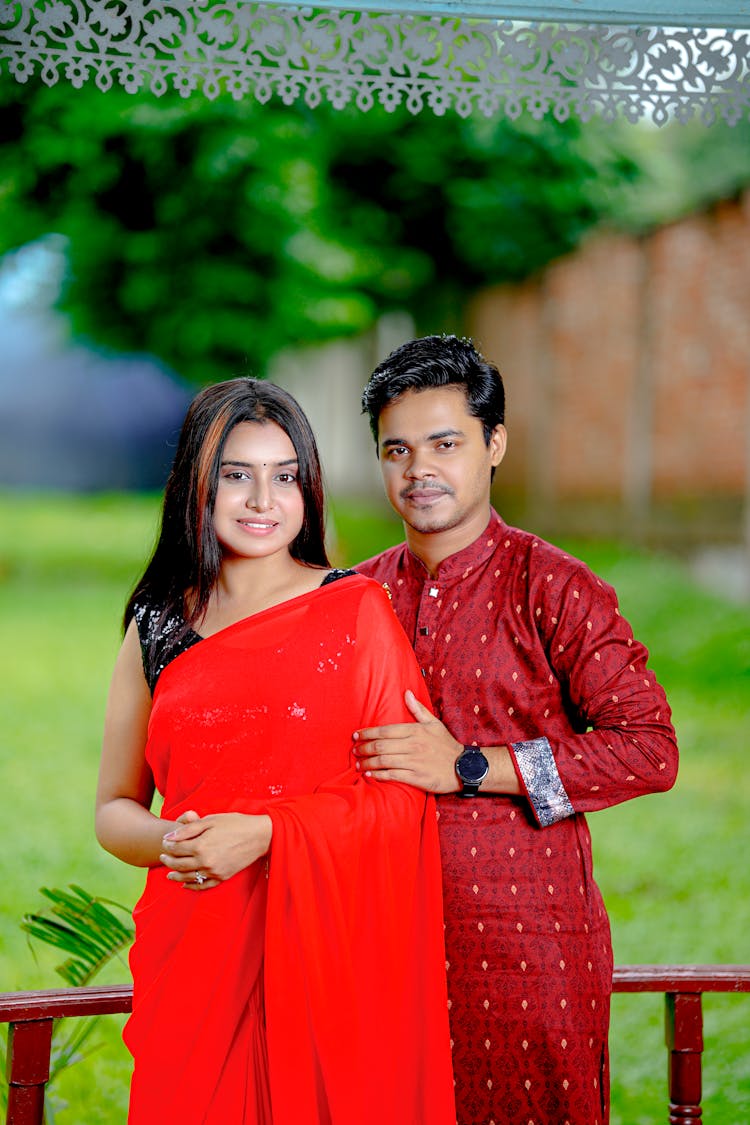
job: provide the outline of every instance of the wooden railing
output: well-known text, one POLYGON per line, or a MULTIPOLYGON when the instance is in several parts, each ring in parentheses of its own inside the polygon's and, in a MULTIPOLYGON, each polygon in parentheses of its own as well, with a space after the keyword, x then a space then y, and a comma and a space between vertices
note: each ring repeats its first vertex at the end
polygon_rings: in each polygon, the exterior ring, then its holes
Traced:
MULTIPOLYGON (((666 1040, 668 1059, 669 1125, 699 1125, 701 1120, 703 1028, 702 994, 707 992, 750 993, 750 965, 665 966, 661 965, 632 965, 614 968, 613 990, 620 993, 659 992, 665 994, 666 1040)), ((9 1023, 7 1060, 8 1102, 6 1125, 42 1125, 44 1094, 49 1074, 51 1040, 54 1020, 65 1017, 125 1013, 131 1010, 132 990, 129 984, 0 994, 0 1022, 9 1023)))

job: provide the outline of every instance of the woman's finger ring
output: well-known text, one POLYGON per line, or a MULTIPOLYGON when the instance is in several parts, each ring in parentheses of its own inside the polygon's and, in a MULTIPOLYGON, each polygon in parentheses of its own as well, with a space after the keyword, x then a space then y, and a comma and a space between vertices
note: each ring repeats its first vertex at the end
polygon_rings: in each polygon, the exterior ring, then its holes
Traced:
POLYGON ((195 882, 201 885, 206 881, 207 877, 203 872, 197 871, 194 876, 195 882))

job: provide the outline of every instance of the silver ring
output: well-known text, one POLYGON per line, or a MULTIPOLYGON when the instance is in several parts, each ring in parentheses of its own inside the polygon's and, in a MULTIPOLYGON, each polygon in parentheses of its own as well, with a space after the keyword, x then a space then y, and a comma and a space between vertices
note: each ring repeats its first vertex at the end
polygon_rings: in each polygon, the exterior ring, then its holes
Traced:
POLYGON ((195 882, 201 885, 206 881, 207 877, 204 873, 200 872, 196 872, 194 876, 195 882))

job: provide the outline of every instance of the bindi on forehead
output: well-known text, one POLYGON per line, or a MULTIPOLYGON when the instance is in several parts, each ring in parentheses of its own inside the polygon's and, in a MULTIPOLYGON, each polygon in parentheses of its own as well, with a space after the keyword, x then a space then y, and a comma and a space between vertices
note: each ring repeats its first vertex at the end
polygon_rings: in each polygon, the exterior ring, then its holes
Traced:
MULTIPOLYGON (((232 466, 250 469, 255 469, 259 467, 258 463, 245 461, 240 459, 229 458, 222 461, 222 467, 232 466)), ((271 463, 273 467, 277 468, 298 465, 298 459, 294 457, 271 463)), ((269 463, 263 462, 259 466, 265 468, 268 467, 269 463)))

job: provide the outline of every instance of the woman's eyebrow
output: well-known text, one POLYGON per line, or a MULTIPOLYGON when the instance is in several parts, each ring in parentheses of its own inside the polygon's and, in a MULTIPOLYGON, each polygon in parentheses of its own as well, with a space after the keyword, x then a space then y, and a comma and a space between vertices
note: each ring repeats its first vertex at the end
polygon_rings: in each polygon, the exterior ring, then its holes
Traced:
MULTIPOLYGON (((223 460, 221 463, 222 467, 227 466, 235 466, 247 468, 256 468, 258 464, 240 460, 233 459, 229 460, 223 460)), ((272 463, 277 467, 281 467, 298 464, 298 460, 296 457, 272 463)), ((269 464, 266 462, 262 462, 263 465, 269 464)))

